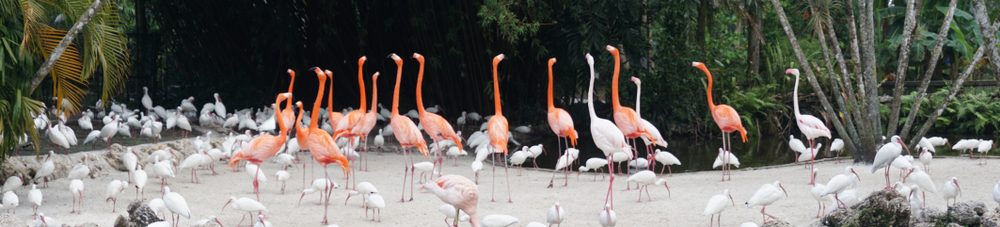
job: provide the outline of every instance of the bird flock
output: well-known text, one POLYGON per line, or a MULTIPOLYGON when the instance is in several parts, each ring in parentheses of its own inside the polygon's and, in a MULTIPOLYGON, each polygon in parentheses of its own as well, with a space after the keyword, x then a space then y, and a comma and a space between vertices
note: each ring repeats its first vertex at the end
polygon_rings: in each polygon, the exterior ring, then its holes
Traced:
MULTIPOLYGON (((113 179, 106 185, 106 197, 115 210, 119 195, 129 187, 135 187, 137 200, 145 201, 144 190, 150 176, 160 178, 160 194, 146 203, 157 215, 170 216, 170 221, 154 223, 149 226, 178 226, 180 217, 191 218, 193 213, 183 195, 171 191, 166 180, 189 168, 191 183, 201 183, 197 169, 209 170, 216 176, 215 164, 224 160, 229 171, 244 171, 251 178, 256 198, 232 197, 222 206, 242 213, 259 226, 270 226, 259 188, 271 176, 279 182, 282 194, 293 171, 302 171, 303 181, 299 204, 306 195, 319 192, 319 200, 324 209, 322 224, 330 224, 327 215, 332 191, 343 186, 348 192, 345 206, 352 196, 362 197, 362 207, 372 211, 371 221, 381 222, 381 209, 386 208, 386 200, 371 182, 358 182, 356 171, 368 171, 369 147, 382 151, 394 139, 404 155, 404 171, 400 203, 414 201, 414 186, 438 196, 445 204, 438 207, 447 226, 458 226, 460 222, 468 222, 473 226, 509 226, 520 221, 510 215, 487 215, 479 218, 479 175, 487 158, 492 160, 491 202, 495 202, 496 167, 504 167, 508 204, 513 202, 508 166, 517 166, 517 175, 521 176, 521 167, 529 158, 537 168, 537 158, 547 152, 542 145, 521 145, 512 135, 534 133, 531 125, 514 127, 511 131, 503 114, 499 92, 498 65, 506 58, 502 53, 492 59, 495 114, 485 117, 475 112, 463 112, 455 122, 460 130, 472 122, 482 122, 481 128, 466 138, 438 113, 444 111, 438 106, 424 108, 421 85, 424 77, 424 56, 414 52, 412 56, 419 64, 416 98, 418 108, 401 115, 399 108, 403 59, 394 53, 387 57, 395 62, 397 71, 391 110, 378 103, 376 83, 380 73, 372 74, 372 101, 367 103, 363 69, 366 57, 358 58, 358 78, 361 95, 359 109, 338 112, 329 107, 333 100, 332 72, 316 67, 310 69, 319 79, 319 87, 312 110, 307 112, 291 93, 297 73, 289 68, 290 81, 288 92, 277 94, 274 102, 256 111, 246 109, 228 112, 218 93, 198 111, 192 97, 182 100, 179 106, 169 109, 154 105, 146 87, 141 101, 144 109, 129 110, 124 104, 112 103, 108 113, 99 100, 94 110, 84 110, 78 120, 81 129, 92 130, 82 144, 105 140, 108 151, 115 136, 132 137, 132 129, 156 144, 165 130, 180 131, 183 138, 196 131, 208 131, 190 140, 192 151, 178 152, 169 147, 150 152, 141 162, 139 152, 129 146, 122 154, 122 161, 128 173, 128 180, 113 179), (471 168, 475 181, 455 173, 445 173, 443 166, 452 157, 457 167, 459 156, 468 155, 467 147, 476 152, 471 168), (324 176, 306 184, 306 164, 313 161, 324 167, 324 176), (337 183, 326 170, 330 163, 341 168, 344 184, 337 183), (281 168, 270 176, 260 165, 269 159, 281 168), (212 127, 236 131, 219 138, 212 137, 212 127), (415 151, 432 161, 414 162, 415 151), (92 121, 99 118, 104 125, 96 131, 92 121), (194 129, 188 118, 196 118, 200 130, 194 129), (324 92, 328 98, 328 108, 321 108, 324 92), (368 146, 368 139, 375 128, 373 146, 368 146), (376 128, 378 121, 386 122, 382 128, 376 128), (508 149, 510 143, 522 149, 508 149), (414 182, 418 170, 420 183, 414 182), (311 156, 299 155, 307 150, 311 156)), ((670 198, 670 186, 663 170, 682 163, 672 153, 652 147, 667 148, 667 142, 652 123, 640 117, 639 94, 634 109, 621 105, 618 95, 619 49, 610 45, 605 48, 615 59, 612 88, 613 119, 603 119, 595 113, 593 98, 595 72, 593 55, 584 55, 591 71, 587 102, 592 140, 605 157, 590 158, 578 166, 578 179, 581 172, 607 170, 608 190, 602 208, 592 208, 601 226, 615 226, 617 222, 613 189, 616 172, 627 174, 614 166, 625 164, 636 171, 625 179, 629 190, 635 182, 640 204, 645 191, 650 202, 649 186, 664 185, 670 198), (648 152, 644 156, 638 152, 636 138, 641 138, 648 152), (656 162, 664 165, 659 175, 652 170, 656 162)), ((791 68, 785 72, 796 76, 793 107, 797 125, 807 142, 790 137, 789 146, 810 171, 809 192, 818 202, 817 218, 824 212, 827 204, 848 207, 859 202, 857 167, 848 166, 824 185, 816 181, 817 169, 813 164, 821 144, 814 141, 821 137, 833 140, 829 148, 839 156, 844 147, 842 140, 833 137, 821 119, 800 112, 798 102, 799 70, 791 68)), ((886 190, 895 190, 909 199, 914 207, 924 206, 926 192, 938 193, 929 173, 935 147, 949 145, 948 140, 938 137, 922 138, 917 148, 922 167, 913 164, 913 155, 898 136, 892 136, 877 152, 871 173, 885 168, 886 190), (899 181, 890 185, 890 169, 899 169, 899 181)), ((59 149, 65 150, 78 144, 74 131, 66 126, 67 116, 58 110, 56 125, 51 124, 43 108, 35 118, 35 125, 56 146, 36 169, 28 196, 36 218, 36 226, 54 225, 54 220, 36 211, 42 203, 42 192, 34 182, 39 182, 46 191, 54 170, 53 158, 59 149)), ((557 171, 564 171, 564 187, 568 187, 569 175, 582 152, 576 148, 579 135, 570 114, 553 103, 553 66, 557 59, 548 60, 547 120, 558 141, 557 160, 548 187, 553 187, 557 171)), ((731 180, 730 165, 740 167, 738 158, 733 152, 729 134, 739 132, 741 141, 747 142, 747 132, 736 109, 724 104, 715 104, 712 98, 712 76, 705 64, 693 61, 692 66, 702 70, 708 78, 707 99, 710 113, 722 132, 723 143, 712 168, 722 167, 722 182, 731 180)), ((765 212, 766 207, 789 195, 780 181, 762 185, 745 204, 748 208, 760 206, 764 224, 779 218, 765 212)), ((84 179, 90 177, 91 171, 85 157, 68 172, 70 192, 74 194, 72 213, 84 213, 84 179)), ((737 205, 728 188, 710 198, 703 215, 721 226, 721 214, 727 207, 737 205)), ((10 209, 18 206, 18 196, 14 191, 27 183, 21 176, 12 176, 4 182, 1 208, 10 209)), ((991 140, 968 139, 956 142, 952 149, 980 153, 980 160, 994 146, 991 140)), ((531 221, 527 226, 559 226, 565 219, 566 209, 555 201, 546 214, 546 224, 531 221)), ((940 188, 945 200, 956 199, 961 192, 957 178, 953 177, 940 188)), ((197 223, 221 223, 214 215, 197 223)), ((999 182, 993 191, 994 198, 1000 203, 1000 186, 999 182)), ((633 77, 637 94, 641 93, 641 79, 633 77)))

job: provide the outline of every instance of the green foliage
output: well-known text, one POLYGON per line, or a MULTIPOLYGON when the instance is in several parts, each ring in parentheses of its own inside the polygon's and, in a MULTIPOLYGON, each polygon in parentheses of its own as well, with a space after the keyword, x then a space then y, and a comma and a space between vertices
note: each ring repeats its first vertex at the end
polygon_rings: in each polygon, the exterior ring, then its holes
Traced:
MULTIPOLYGON (((31 88, 27 78, 34 73, 37 63, 34 58, 16 53, 20 46, 19 41, 15 37, 20 37, 20 24, 15 20, 8 20, 4 19, 0 25, 0 75, 0 139, 0 163, 15 149, 23 142, 31 139, 38 145, 38 135, 34 128, 33 117, 41 107, 41 103, 28 97, 25 91, 31 88)), ((38 152, 38 146, 35 151, 38 152)))
MULTIPOLYGON (((979 134, 992 131, 996 134, 1000 126, 1000 98, 996 97, 997 94, 990 90, 967 89, 966 93, 956 96, 946 107, 944 111, 931 128, 930 133, 953 134, 967 134, 972 133, 979 134)), ((925 97, 922 101, 915 127, 919 127, 945 99, 948 93, 948 89, 941 89, 936 92, 925 97)), ((903 96, 901 113, 908 113, 913 105, 916 92, 903 96)), ((888 108, 882 108, 881 114, 884 120, 888 118, 888 108)), ((904 118, 899 122, 904 122, 904 118)))
POLYGON ((496 29, 505 40, 509 43, 514 44, 524 40, 528 37, 534 36, 538 31, 541 25, 537 20, 548 12, 547 7, 544 1, 532 0, 523 1, 513 0, 485 0, 477 14, 481 19, 480 23, 482 27, 492 28, 491 24, 496 24, 496 29), (512 11, 524 12, 528 12, 532 15, 524 15, 529 18, 522 18, 512 11))

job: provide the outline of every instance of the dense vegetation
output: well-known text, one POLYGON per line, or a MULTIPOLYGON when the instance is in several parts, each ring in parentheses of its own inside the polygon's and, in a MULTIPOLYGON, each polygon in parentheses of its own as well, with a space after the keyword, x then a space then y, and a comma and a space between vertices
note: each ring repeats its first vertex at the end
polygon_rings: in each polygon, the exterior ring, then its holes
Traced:
MULTIPOLYGON (((692 61, 706 62, 715 79, 714 100, 737 108, 752 136, 795 133, 790 106, 794 77, 785 73, 786 68, 800 68, 770 0, 623 0, 619 1, 565 0, 398 1, 384 0, 354 1, 262 1, 232 0, 208 1, 112 0, 108 11, 121 14, 114 28, 128 34, 130 73, 121 90, 110 89, 116 101, 138 107, 143 85, 149 87, 155 104, 169 108, 192 95, 198 104, 211 101, 211 94, 219 92, 230 108, 260 107, 288 86, 287 68, 300 72, 295 88, 295 99, 311 105, 318 84, 306 69, 317 66, 334 71, 334 108, 358 107, 357 58, 366 55, 365 78, 377 71, 389 76, 396 66, 383 57, 393 52, 405 57, 417 51, 427 57, 424 97, 427 105, 441 104, 446 118, 455 119, 463 110, 491 113, 492 96, 489 58, 503 52, 509 59, 500 65, 500 87, 507 117, 515 125, 544 125, 545 63, 549 57, 559 58, 554 68, 556 105, 565 107, 577 119, 586 119, 584 100, 587 82, 583 54, 594 53, 602 81, 607 82, 613 59, 602 47, 611 44, 622 50, 623 70, 619 80, 623 104, 634 107, 635 88, 627 79, 633 76, 644 79, 643 116, 658 126, 667 136, 715 136, 719 132, 709 115, 705 95, 706 77, 690 65, 692 61)), ((972 80, 996 80, 986 61, 970 63, 972 53, 984 42, 968 1, 959 1, 941 58, 929 59, 949 1, 923 0, 919 5, 918 24, 907 73, 900 75, 908 81, 920 80, 928 62, 937 61, 932 80, 954 80, 964 65, 977 64, 972 80)), ((815 31, 830 17, 839 30, 848 23, 843 0, 781 0, 781 4, 823 90, 829 89, 832 74, 823 64, 825 57, 815 31)), ((932 133, 996 133, 1000 120, 995 86, 958 96, 934 125, 932 133)), ((877 71, 880 85, 894 77, 904 22, 905 0, 871 2, 875 6, 877 71)), ((20 88, 45 56, 20 54, 17 47, 4 47, 0 59, 4 85, 2 101, 13 102, 7 88, 20 88)), ((416 108, 413 98, 417 62, 404 58, 401 110, 416 108)), ((24 15, 4 15, 3 45, 20 44, 24 15)), ((918 127, 947 93, 947 88, 930 88, 918 115, 918 127)), ((803 82, 800 89, 803 112, 821 117, 819 101, 812 88, 803 82)), ((52 79, 47 79, 38 91, 23 95, 28 100, 50 100, 52 79)), ((105 84, 116 82, 86 74, 82 83, 106 92, 105 84)), ((383 78, 378 85, 383 104, 390 102, 393 83, 383 78)), ((100 96, 84 87, 93 94, 80 97, 77 106, 91 106, 100 96)), ((610 83, 600 83, 597 99, 609 100, 610 83)), ((903 98, 901 125, 915 97, 911 94, 903 98)), ((0 102, 4 134, 12 127, 3 108, 5 102, 0 102)), ((849 48, 847 31, 837 33, 840 48, 849 48)), ((991 19, 996 17, 1000 5, 992 1, 986 4, 991 19)), ((94 48, 82 44, 89 38, 74 41, 84 54, 94 48)), ((46 2, 40 6, 52 12, 60 11, 57 5, 46 2)), ((25 1, 3 0, 4 14, 9 6, 25 1)), ((887 123, 890 111, 884 102, 882 120, 887 123)), ((879 90, 880 95, 892 95, 891 86, 879 90)), ((46 21, 53 21, 60 13, 48 13, 46 21)), ((597 105, 605 116, 609 105, 597 105)), ((92 70, 102 72, 110 69, 106 65, 92 70)), ((831 89, 826 91, 827 96, 838 97, 831 89)), ((586 127, 586 121, 577 120, 579 127, 586 127)), ((87 0, 74 4, 86 8, 87 0)))

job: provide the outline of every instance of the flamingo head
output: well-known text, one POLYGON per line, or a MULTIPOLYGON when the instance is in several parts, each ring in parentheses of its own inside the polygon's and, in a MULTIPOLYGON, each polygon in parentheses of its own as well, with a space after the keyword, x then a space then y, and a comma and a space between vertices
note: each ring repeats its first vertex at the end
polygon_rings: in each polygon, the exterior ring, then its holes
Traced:
POLYGON ((287 73, 291 76, 290 77, 294 78, 295 76, 295 71, 291 69, 287 69, 287 73))
POLYGON ((324 70, 324 72, 327 78, 330 78, 332 81, 332 72, 329 70, 324 70))
POLYGON ((641 80, 639 78, 635 77, 631 77, 631 82, 632 80, 635 84, 639 85, 641 84, 641 80))
POLYGON ((402 65, 402 60, 399 56, 394 53, 391 54, 387 57, 390 58, 393 60, 394 60, 398 67, 402 65))
POLYGON ((792 69, 787 69, 785 73, 788 74, 792 74, 797 76, 800 75, 799 70, 795 68, 790 68, 792 69))
POLYGON ((553 64, 557 62, 556 58, 550 58, 548 61, 548 65, 551 67, 553 64))
POLYGON ((148 88, 144 86, 143 89, 144 93, 148 92, 148 88))
POLYGON ((505 59, 505 55, 504 54, 500 54, 496 56, 493 60, 493 65, 495 66, 501 61, 505 59))
POLYGON ((417 53, 413 53, 412 58, 417 59, 418 62, 422 63, 424 62, 424 58, 421 54, 417 53))
POLYGON ((589 54, 591 53, 587 53, 585 56, 585 57, 587 60, 588 64, 592 67, 594 65, 594 61, 592 55, 589 54))
POLYGON ((619 50, 616 48, 610 45, 608 45, 604 48, 608 51, 613 55, 617 57, 619 54, 619 50))
POLYGON ((323 72, 319 67, 314 67, 309 70, 313 70, 316 73, 318 78, 323 81, 327 80, 326 79, 326 75, 323 72))
POLYGON ((363 65, 364 63, 367 59, 367 57, 365 56, 363 56, 359 58, 358 63, 359 65, 363 65))
POLYGON ((373 84, 376 79, 377 81, 378 76, 379 78, 380 72, 375 72, 377 73, 373 74, 372 78, 373 80, 373 84))

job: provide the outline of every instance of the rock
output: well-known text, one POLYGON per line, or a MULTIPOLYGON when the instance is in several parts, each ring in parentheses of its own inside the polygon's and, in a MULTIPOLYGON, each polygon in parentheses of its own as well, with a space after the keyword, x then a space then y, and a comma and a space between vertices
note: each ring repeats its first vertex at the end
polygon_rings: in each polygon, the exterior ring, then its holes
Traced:
POLYGON ((128 227, 128 219, 127 217, 123 215, 119 215, 119 217, 118 217, 113 225, 113 227, 128 227))
POLYGON ((918 210, 912 211, 911 213, 915 222, 920 223, 935 223, 939 219, 943 218, 943 213, 935 207, 925 207, 918 210))
POLYGON ((773 221, 765 224, 760 227, 791 227, 792 225, 787 222, 780 220, 775 220, 773 221))
POLYGON ((965 227, 962 225, 960 225, 956 223, 949 223, 945 226, 948 227, 965 227))
POLYGON ((98 227, 100 226, 95 223, 88 223, 90 222, 87 223, 79 224, 73 227, 98 227))
POLYGON ((829 214, 821 219, 822 224, 828 226, 909 226, 911 213, 909 203, 905 198, 892 191, 876 191, 860 202, 849 209, 838 208, 829 214))
POLYGON ((972 226, 981 224, 983 221, 982 215, 986 210, 985 205, 981 202, 961 202, 948 207, 948 210, 946 214, 945 221, 954 223, 965 226, 972 226))
POLYGON ((912 226, 914 227, 935 227, 935 223, 917 223, 912 226))
POLYGON ((102 159, 107 162, 110 167, 119 171, 128 171, 127 167, 124 164, 124 155, 126 151, 127 153, 127 148, 117 143, 114 143, 109 151, 104 153, 102 159))
POLYGON ((14 215, 12 214, 6 213, 4 214, 0 214, 0 226, 24 226, 22 225, 27 222, 24 220, 18 218, 14 215))
POLYGON ((153 222, 162 221, 148 206, 148 205, 137 200, 135 200, 128 206, 127 211, 129 215, 128 225, 126 226, 133 227, 144 227, 153 222))

